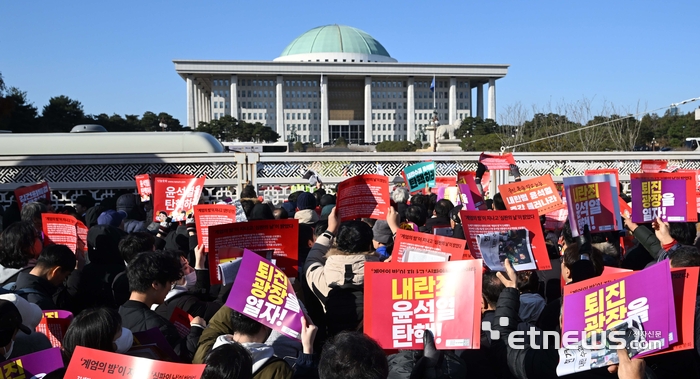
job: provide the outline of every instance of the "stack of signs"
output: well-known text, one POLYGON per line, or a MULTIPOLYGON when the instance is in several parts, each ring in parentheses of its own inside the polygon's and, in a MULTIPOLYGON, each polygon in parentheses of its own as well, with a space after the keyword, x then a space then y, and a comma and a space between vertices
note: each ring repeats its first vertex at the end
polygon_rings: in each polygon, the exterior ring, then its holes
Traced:
POLYGON ((565 207, 550 174, 526 180, 500 185, 498 188, 507 209, 512 210, 537 210, 539 215, 543 215, 565 207))
POLYGON ((657 217, 666 222, 697 222, 697 204, 692 195, 696 188, 695 177, 694 173, 658 173, 648 174, 632 173, 631 178, 632 208, 632 221, 636 223, 646 223, 654 221, 657 217))
POLYGON ((31 202, 35 202, 40 199, 44 199, 51 202, 51 191, 47 182, 42 182, 37 184, 29 186, 18 188, 14 192, 16 200, 21 211, 23 205, 31 202))
POLYGON ((408 183, 408 188, 410 193, 414 193, 425 189, 434 187, 436 184, 435 180, 436 176, 436 169, 435 162, 423 162, 406 167, 403 171, 404 180, 408 183))
POLYGON ((365 282, 364 333, 373 338, 385 349, 403 349, 422 350, 424 329, 431 330, 434 336, 437 349, 478 349, 480 345, 480 302, 482 282, 482 260, 461 260, 461 261, 422 263, 382 262, 369 262, 365 264, 365 282))
POLYGON ((47 374, 60 369, 64 367, 60 348, 54 346, 54 348, 43 350, 30 354, 14 358, 0 363, 0 367, 2 374, 0 377, 9 379, 14 378, 22 379, 29 378, 42 378, 47 374))
POLYGON ((151 179, 149 174, 141 174, 135 176, 135 180, 137 185, 137 191, 139 195, 142 202, 150 201, 152 193, 152 186, 151 179))
MULTIPOLYGON (((568 208, 566 207, 545 214, 545 222, 544 226, 545 230, 552 231, 561 230, 564 226, 565 223, 568 218, 568 208)), ((567 200, 565 194, 566 193, 562 193, 562 201, 565 206, 567 205, 567 200)))
POLYGON ((210 279, 212 284, 222 284, 217 267, 220 264, 242 258, 244 249, 248 249, 273 262, 290 278, 295 278, 298 273, 298 220, 292 219, 284 220, 261 220, 219 225, 209 227, 209 247, 210 251, 209 260, 210 279))
POLYGON ((63 310, 47 310, 42 312, 43 315, 41 320, 34 331, 44 334, 50 341, 53 347, 61 347, 63 339, 68 328, 73 319, 73 315, 71 312, 63 310))
POLYGON ((304 315, 291 283, 285 274, 272 263, 249 250, 245 250, 240 264, 240 268, 236 277, 230 294, 225 305, 238 312, 258 322, 291 338, 300 340, 301 332, 301 319, 304 315))
POLYGON ((482 153, 479 158, 479 162, 483 164, 487 169, 492 170, 510 170, 510 165, 514 165, 516 164, 512 153, 510 153, 499 155, 493 155, 482 153))
POLYGON ((88 228, 81 222, 76 219, 72 216, 52 213, 44 213, 42 216, 42 228, 45 238, 44 245, 57 244, 67 245, 75 254, 83 254, 87 249, 87 236, 88 228))
POLYGON ((572 236, 576 237, 583 233, 584 225, 588 225, 589 231, 593 234, 623 229, 618 198, 619 191, 615 176, 610 174, 588 176, 567 177, 563 179, 567 201, 568 214, 572 216, 570 220, 572 236))
POLYGON ((486 204, 481 194, 478 189, 473 176, 468 176, 462 179, 467 183, 463 184, 458 184, 452 187, 444 187, 438 189, 438 195, 437 199, 439 200, 444 198, 450 200, 455 205, 464 205, 463 209, 472 210, 486 210, 486 204))
MULTIPOLYGON (((474 180, 476 173, 475 171, 457 171, 457 184, 467 184, 467 178, 470 177, 474 180)), ((486 171, 483 175, 481 179, 481 185, 486 193, 488 189, 490 184, 490 171, 486 171)))
POLYGON ((608 280, 601 277, 578 283, 564 296, 562 333, 565 337, 562 342, 564 347, 558 351, 560 358, 556 373, 560 376, 619 363, 615 345, 622 344, 630 357, 642 356, 665 349, 678 340, 673 287, 671 281, 669 261, 665 260, 641 271, 630 273, 612 274, 624 277, 608 280))
POLYGON ((153 206, 154 212, 153 221, 158 221, 158 215, 163 212, 174 221, 185 221, 189 215, 193 212, 193 208, 199 201, 205 181, 206 177, 204 176, 198 178, 191 175, 157 175, 154 177, 153 198, 153 206))
POLYGON ((529 211, 493 211, 489 212, 471 211, 461 211, 462 224, 469 249, 473 256, 480 259, 492 270, 505 271, 503 263, 508 258, 516 271, 537 269, 542 270, 548 270, 552 268, 547 252, 541 225, 536 210, 529 211))
POLYGON ((198 245, 204 246, 205 252, 209 252, 209 227, 211 226, 235 223, 236 219, 237 207, 230 205, 194 205, 194 211, 198 242, 198 245))
POLYGON ((92 349, 81 346, 77 346, 74 351, 65 374, 64 378, 83 378, 102 379, 131 377, 132 378, 182 378, 195 379, 200 378, 206 365, 202 364, 191 364, 167 362, 92 349))
POLYGON ((337 189, 337 209, 341 221, 351 220, 359 218, 363 218, 386 219, 386 217, 390 201, 388 177, 379 175, 370 174, 352 177, 345 180, 338 184, 337 189))
POLYGON ((392 255, 392 261, 397 262, 441 262, 459 260, 464 259, 466 241, 459 239, 406 230, 402 229, 398 229, 394 241, 394 247, 392 255))

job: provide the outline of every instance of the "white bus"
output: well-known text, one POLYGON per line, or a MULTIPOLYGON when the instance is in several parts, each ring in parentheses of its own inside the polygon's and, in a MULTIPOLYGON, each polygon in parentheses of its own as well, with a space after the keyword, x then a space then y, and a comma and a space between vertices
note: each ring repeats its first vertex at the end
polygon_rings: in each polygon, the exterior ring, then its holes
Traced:
POLYGON ((222 142, 229 152, 248 153, 255 152, 259 153, 268 152, 276 152, 274 153, 288 152, 292 151, 291 143, 287 142, 264 143, 244 142, 222 142))

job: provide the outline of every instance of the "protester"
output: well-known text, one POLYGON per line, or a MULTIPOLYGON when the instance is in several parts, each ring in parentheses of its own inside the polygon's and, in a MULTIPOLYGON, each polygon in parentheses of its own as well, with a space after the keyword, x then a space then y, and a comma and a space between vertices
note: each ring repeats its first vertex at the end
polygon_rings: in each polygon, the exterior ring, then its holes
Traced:
POLYGON ((78 219, 84 222, 85 220, 85 215, 87 210, 95 206, 96 202, 92 196, 88 195, 81 195, 76 198, 74 207, 76 212, 78 215, 78 219))
POLYGON ((21 211, 21 221, 32 222, 35 228, 38 232, 42 232, 42 214, 48 213, 48 207, 42 203, 36 202, 31 202, 33 203, 23 204, 21 211))
POLYGON ((299 224, 304 224, 313 225, 319 221, 319 215, 315 212, 316 204, 316 200, 313 194, 306 192, 302 192, 304 193, 299 194, 296 200, 296 210, 294 216, 295 219, 299 220, 299 224))
POLYGON ((273 210, 273 216, 275 220, 288 219, 289 217, 287 210, 281 207, 273 210))
POLYGON ((175 326, 166 319, 150 309, 154 304, 162 304, 174 283, 181 279, 182 271, 180 262, 175 258, 162 252, 156 251, 141 253, 132 260, 127 268, 127 274, 131 291, 130 299, 119 308, 119 313, 122 318, 122 325, 134 332, 144 331, 157 327, 163 334, 170 345, 183 362, 191 362, 199 337, 206 326, 206 321, 200 317, 195 317, 190 324, 190 332, 185 338, 181 338, 175 326))
POLYGON ((119 313, 113 309, 103 307, 87 309, 76 316, 71 323, 63 339, 61 352, 64 359, 64 363, 67 365, 71 358, 76 347, 81 346, 109 352, 125 353, 133 346, 133 337, 132 333, 129 329, 122 327, 122 322, 119 313))
POLYGON ((433 213, 433 217, 426 220, 425 225, 425 231, 432 233, 433 229, 436 227, 440 227, 451 226, 450 222, 449 213, 454 207, 453 203, 450 200, 444 199, 436 201, 433 213))
POLYGON ((124 212, 127 216, 123 220, 123 230, 128 233, 137 232, 147 232, 147 228, 148 224, 145 220, 145 213, 140 202, 140 198, 136 195, 131 193, 119 196, 116 203, 116 210, 124 212))
POLYGON ((30 272, 21 272, 18 277, 14 291, 22 296, 30 302, 36 304, 43 310, 52 310, 59 309, 53 299, 54 294, 76 267, 76 258, 74 253, 65 245, 50 245, 43 249, 37 260, 36 266, 32 268, 30 272))
POLYGON ((29 221, 21 221, 12 224, 0 234, 0 286, 7 286, 15 283, 20 272, 31 270, 36 263, 36 259, 41 252, 43 247, 39 232, 35 228, 33 223, 29 221))
POLYGON ((253 363, 251 353, 238 343, 227 343, 219 346, 211 351, 205 358, 203 362, 206 366, 202 375, 202 379, 253 379, 253 363))
POLYGON ((376 341, 359 332, 342 332, 331 339, 324 347, 319 360, 318 369, 320 379, 384 379, 388 378, 389 370, 386 356, 376 341))
POLYGON ((21 332, 27 335, 31 334, 31 330, 25 325, 24 325, 22 316, 16 306, 11 301, 5 300, 0 300, 0 346, 2 349, 2 361, 4 361, 17 356, 13 354, 14 350, 15 341, 19 332, 21 332))
MULTIPOLYGON (((16 333, 12 347, 11 358, 17 357, 47 349, 53 346, 47 336, 39 332, 35 331, 43 316, 42 311, 37 305, 29 302, 17 294, 11 293, 0 294, 0 300, 10 302, 16 307, 20 314, 22 319, 22 324, 27 327, 30 333, 16 333)), ((2 318, 3 309, 0 309, 0 328, 8 321, 2 318)), ((2 334, 1 328, 0 330, 0 336, 2 334)))

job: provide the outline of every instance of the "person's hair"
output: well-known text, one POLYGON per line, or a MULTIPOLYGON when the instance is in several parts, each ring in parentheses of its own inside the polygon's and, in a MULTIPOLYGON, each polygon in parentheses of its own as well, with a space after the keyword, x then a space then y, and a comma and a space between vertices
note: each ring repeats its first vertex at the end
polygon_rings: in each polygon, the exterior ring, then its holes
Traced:
POLYGON ((86 208, 90 208, 96 205, 96 201, 92 196, 86 195, 81 195, 76 198, 75 203, 76 204, 81 205, 86 208))
MULTIPOLYGON (((563 257, 563 262, 566 267, 571 270, 574 267, 575 263, 581 260, 581 255, 584 255, 579 253, 579 245, 575 244, 568 245, 564 252, 563 257)), ((590 253, 587 254, 593 266, 596 276, 600 276, 602 274, 604 267, 604 263, 602 254, 600 250, 594 247, 591 247, 590 253)))
POLYGON ((65 245, 55 244, 57 245, 50 245, 43 248, 37 260, 36 266, 42 268, 48 268, 59 267, 63 271, 74 271, 76 264, 76 259, 75 255, 71 249, 65 245))
POLYGON ((405 187, 399 186, 394 189, 391 194, 391 200, 392 200, 396 203, 406 203, 409 199, 409 191, 405 187))
POLYGON ((573 245, 576 244, 576 239, 572 236, 572 232, 570 222, 567 218, 562 228, 562 235, 565 242, 567 246, 573 245))
POLYGON ((700 267, 700 253, 696 247, 690 246, 682 245, 672 252, 670 256, 670 265, 675 268, 682 267, 700 267))
POLYGON ((321 188, 314 191, 313 194, 315 198, 317 206, 318 204, 319 206, 322 198, 322 197, 326 195, 326 191, 322 188, 321 188))
POLYGON ((130 290, 141 293, 146 293, 154 281, 164 285, 168 282, 174 282, 180 279, 182 274, 181 262, 173 256, 160 251, 152 251, 140 253, 130 261, 126 269, 130 290))
POLYGON ((33 256, 32 251, 38 235, 33 223, 30 221, 20 221, 12 224, 0 234, 0 264, 6 268, 21 268, 26 266, 28 262, 33 256))
MULTIPOLYGON (((499 297, 501 293, 505 288, 505 287, 498 277, 496 275, 497 271, 488 271, 483 274, 482 281, 482 295, 486 301, 488 305, 495 309, 499 297)), ((507 273, 503 272, 502 273, 507 279, 508 277, 507 273)))
POLYGON ((125 262, 130 262, 138 253, 152 251, 155 243, 155 238, 152 234, 145 232, 134 232, 119 241, 118 247, 120 255, 125 262))
POLYGON ((249 336, 253 336, 259 333, 263 325, 260 323, 238 312, 239 311, 231 310, 231 324, 233 333, 239 333, 243 335, 249 336))
POLYGON ((320 379, 386 379, 389 374, 387 359, 382 349, 375 340, 359 332, 341 332, 327 342, 324 347, 321 354, 318 369, 320 379))
POLYGON ((424 207, 417 205, 412 205, 407 208, 405 212, 405 216, 407 220, 414 223, 419 226, 424 226, 426 222, 426 212, 424 207))
POLYGON ((317 223, 314 228, 314 235, 317 237, 321 236, 328 228, 328 221, 326 220, 322 220, 317 223))
POLYGON ((341 223, 336 238, 336 246, 339 251, 346 254, 355 254, 369 252, 372 245, 373 232, 371 227, 365 222, 353 220, 341 223))
POLYGON ((41 214, 49 212, 47 206, 41 203, 37 202, 31 202, 22 206, 21 213, 21 221, 29 221, 34 222, 35 219, 41 220, 41 214))
POLYGON ((494 195, 493 200, 493 209, 496 210, 507 210, 507 209, 503 200, 500 192, 499 192, 494 195))
POLYGON ((292 193, 288 196, 288 201, 294 203, 296 203, 298 196, 304 191, 296 191, 292 193))
POLYGON ((257 195, 256 190, 254 186, 249 184, 245 186, 241 192, 241 198, 257 198, 257 195))
POLYGON ((538 275, 536 271, 527 270, 525 271, 520 271, 516 273, 517 279, 517 284, 518 290, 522 293, 537 293, 539 286, 539 279, 538 275))
POLYGON ((410 201, 410 205, 415 206, 420 206, 424 208, 427 212, 428 207, 429 199, 426 195, 418 194, 417 194, 412 196, 410 201))
POLYGON ((114 348, 113 341, 115 336, 120 329, 122 324, 121 317, 117 311, 113 309, 105 307, 93 308, 84 310, 73 319, 68 328, 62 342, 61 352, 65 362, 69 362, 76 347, 76 345, 109 352, 114 352, 114 348))
POLYGON ((313 241, 314 237, 314 233, 315 231, 313 227, 309 225, 305 224, 299 224, 299 230, 298 228, 299 235, 298 240, 299 248, 305 247, 309 248, 307 246, 308 241, 313 241))
POLYGON ((437 194, 432 193, 426 197, 428 197, 428 214, 431 215, 432 215, 435 209, 435 206, 437 202, 437 194))
POLYGON ((253 361, 250 352, 238 343, 226 343, 210 351, 205 357, 203 362, 206 366, 201 377, 203 379, 253 379, 253 361))
POLYGON ((446 199, 442 199, 438 201, 437 201, 435 205, 435 215, 438 217, 448 217, 449 213, 454 207, 453 203, 450 200, 446 199))
POLYGON ((274 219, 273 211, 268 204, 262 203, 258 203, 254 205, 248 218, 248 220, 270 220, 274 219))
POLYGON ((274 218, 279 220, 280 219, 288 219, 289 217, 289 215, 285 208, 277 208, 275 209, 274 209, 272 213, 274 218))
POLYGON ((693 245, 695 241, 697 234, 695 223, 685 222, 670 222, 669 225, 669 233, 673 239, 675 239, 679 244, 684 245, 693 245))
POLYGON ((247 218, 251 217, 251 214, 255 204, 252 200, 242 200, 240 202, 244 212, 247 218))

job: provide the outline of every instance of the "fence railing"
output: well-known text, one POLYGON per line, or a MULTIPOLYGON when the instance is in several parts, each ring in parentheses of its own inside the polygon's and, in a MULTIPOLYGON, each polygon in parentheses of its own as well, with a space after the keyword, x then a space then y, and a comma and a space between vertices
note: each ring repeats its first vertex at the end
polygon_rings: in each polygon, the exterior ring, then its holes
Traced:
MULTIPOLYGON (((341 181, 350 176, 382 172, 395 182, 401 182, 401 171, 408 165, 427 160, 436 161, 437 176, 454 176, 459 171, 476 169, 479 153, 282 153, 182 154, 62 156, 38 156, 0 157, 0 205, 6 206, 10 204, 12 191, 20 185, 29 185, 44 180, 51 184, 55 205, 71 205, 80 194, 90 194, 99 201, 122 189, 135 189, 134 175, 145 173, 177 173, 208 176, 203 196, 208 201, 214 201, 227 197, 235 198, 244 183, 249 182, 256 185, 262 195, 276 203, 283 202, 290 193, 290 186, 305 182, 301 177, 308 170, 315 170, 331 190, 341 181)), ((586 169, 618 168, 623 189, 627 189, 630 174, 640 170, 640 160, 661 159, 685 169, 700 170, 700 154, 693 152, 652 152, 638 153, 616 152, 577 152, 573 153, 516 153, 515 157, 523 178, 551 174, 556 182, 565 176, 583 175, 586 169)), ((493 193, 497 185, 509 179, 501 172, 492 177, 493 193)))

